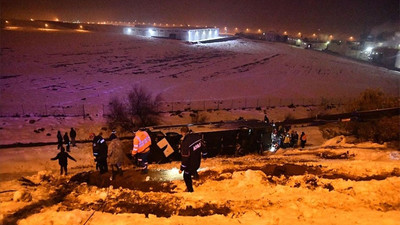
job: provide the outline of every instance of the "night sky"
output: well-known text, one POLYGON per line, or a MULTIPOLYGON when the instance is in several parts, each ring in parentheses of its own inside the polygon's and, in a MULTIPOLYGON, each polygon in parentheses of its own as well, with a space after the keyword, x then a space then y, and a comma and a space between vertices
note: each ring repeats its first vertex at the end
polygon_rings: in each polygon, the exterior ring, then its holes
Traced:
POLYGON ((309 33, 344 34, 357 36, 370 29, 387 21, 399 19, 400 0, 151 0, 21 0, 1 0, 1 18, 6 19, 44 19, 53 20, 57 18, 63 21, 79 21, 83 22, 92 21, 133 21, 151 23, 185 24, 205 26, 213 26, 244 29, 245 28, 267 30, 309 33))

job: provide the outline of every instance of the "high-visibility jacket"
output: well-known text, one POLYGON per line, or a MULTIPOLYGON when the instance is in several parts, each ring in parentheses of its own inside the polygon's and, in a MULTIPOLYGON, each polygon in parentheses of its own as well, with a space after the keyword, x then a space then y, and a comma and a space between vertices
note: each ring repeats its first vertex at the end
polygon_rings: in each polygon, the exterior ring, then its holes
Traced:
POLYGON ((146 131, 140 131, 140 130, 135 133, 135 137, 133 140, 133 146, 132 155, 136 155, 138 153, 145 153, 149 151, 150 150, 151 140, 150 136, 149 135, 146 131))

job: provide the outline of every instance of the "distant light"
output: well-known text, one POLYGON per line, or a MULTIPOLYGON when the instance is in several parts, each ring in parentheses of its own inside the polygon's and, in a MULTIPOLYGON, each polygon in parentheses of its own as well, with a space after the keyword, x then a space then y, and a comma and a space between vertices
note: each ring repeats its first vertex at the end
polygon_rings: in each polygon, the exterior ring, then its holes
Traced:
POLYGON ((282 34, 287 35, 287 31, 283 31, 285 32, 282 34))
POLYGON ((58 22, 60 20, 58 18, 54 18, 56 19, 54 20, 58 22))
POLYGON ((249 32, 249 28, 246 28, 246 32, 249 32))
POLYGON ((353 36, 350 36, 349 39, 350 40, 352 41, 354 39, 353 36))
POLYGON ((329 38, 332 39, 333 39, 333 35, 330 35, 329 38))
POLYGON ((46 29, 48 26, 47 22, 45 25, 46 29))
POLYGON ((365 50, 365 52, 372 52, 373 48, 374 47, 367 47, 365 50))
POLYGON ((155 32, 154 30, 150 29, 148 31, 150 36, 153 36, 155 32))
POLYGON ((261 33, 261 29, 258 29, 258 32, 261 33))
POLYGON ((313 34, 314 38, 316 35, 314 32, 313 34))
POLYGON ((237 31, 238 29, 236 26, 235 30, 237 31))
POLYGON ((300 33, 299 31, 298 36, 301 36, 301 32, 300 33))
POLYGON ((132 29, 130 28, 125 28, 124 30, 124 34, 129 35, 133 34, 132 33, 132 29))
POLYGON ((31 17, 30 21, 34 21, 33 17, 32 19, 31 17))
POLYGON ((83 29, 83 26, 82 25, 78 26, 81 28, 79 29, 83 29))

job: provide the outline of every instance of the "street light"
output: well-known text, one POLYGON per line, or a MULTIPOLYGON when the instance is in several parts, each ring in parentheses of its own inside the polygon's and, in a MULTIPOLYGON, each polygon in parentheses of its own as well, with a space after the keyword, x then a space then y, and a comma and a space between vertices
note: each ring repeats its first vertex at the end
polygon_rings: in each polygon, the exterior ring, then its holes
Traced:
POLYGON ((286 35, 287 35, 287 31, 284 31, 283 34, 286 35))

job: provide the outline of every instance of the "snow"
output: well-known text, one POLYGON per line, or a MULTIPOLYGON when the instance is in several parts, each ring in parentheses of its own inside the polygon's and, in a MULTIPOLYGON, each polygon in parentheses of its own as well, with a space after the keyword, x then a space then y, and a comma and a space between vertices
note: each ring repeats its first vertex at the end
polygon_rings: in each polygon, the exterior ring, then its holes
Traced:
POLYGON ((155 94, 161 94, 166 101, 222 100, 241 98, 261 98, 278 99, 341 98, 346 99, 355 97, 367 88, 379 88, 392 95, 399 95, 399 73, 385 69, 320 52, 299 49, 285 44, 246 40, 241 39, 218 43, 191 45, 179 41, 129 36, 115 33, 75 32, 56 31, 52 32, 1 30, 2 39, 1 70, 1 104, 15 107, 19 110, 23 104, 28 112, 30 107, 49 105, 73 106, 87 104, 89 108, 97 105, 99 112, 102 104, 106 105, 113 96, 124 96, 134 84, 139 84, 155 94))
MULTIPOLYGON (((240 157, 216 157, 201 161, 200 180, 194 180, 194 193, 186 193, 182 175, 178 174, 179 162, 149 165, 150 172, 164 171, 167 175, 159 180, 149 175, 142 178, 143 185, 159 183, 171 188, 171 192, 132 190, 116 186, 98 187, 85 182, 73 182, 72 178, 86 171, 95 175, 90 143, 78 143, 70 153, 78 162, 68 161, 69 176, 60 176, 58 162, 49 160, 58 153, 56 145, 50 146, 0 149, 0 220, 2 224, 84 224, 123 224, 143 223, 148 224, 396 224, 400 221, 400 163, 398 150, 374 143, 350 143, 343 135, 325 141, 318 128, 299 125, 291 128, 308 133, 308 141, 305 149, 280 149, 275 154, 251 155, 240 157), (343 156, 347 157, 334 159, 323 156, 343 156), (18 180, 23 176, 32 182, 18 180)), ((143 38, 107 33, 42 32, 1 30, 1 62, 0 103, 10 109, 16 105, 78 105, 83 103, 97 110, 113 96, 123 96, 134 83, 146 86, 155 94, 161 93, 167 101, 217 99, 231 99, 243 97, 296 98, 355 97, 366 88, 380 88, 389 94, 398 95, 400 78, 397 72, 319 52, 302 50, 281 44, 246 40, 237 40, 220 43, 191 45, 177 41, 143 38)), ((55 142, 57 130, 68 132, 71 127, 77 128, 78 140, 88 140, 90 132, 97 132, 106 124, 103 117, 82 118, 34 117, 25 118, 0 118, 0 144, 39 142, 55 142)), ((211 121, 232 120, 241 117, 248 119, 262 119, 265 111, 249 110, 203 112, 211 121)), ((297 119, 307 117, 312 107, 276 107, 265 109, 270 119, 278 121, 291 112, 297 119)), ((163 124, 181 124, 190 123, 189 111, 180 116, 163 114, 163 124)), ((136 173, 130 164, 124 164, 123 169, 131 174, 136 173)), ((110 134, 111 130, 104 130, 105 137, 110 134)), ((116 179, 130 179, 125 175, 116 179)), ((331 109, 336 113, 342 109, 331 109)))

